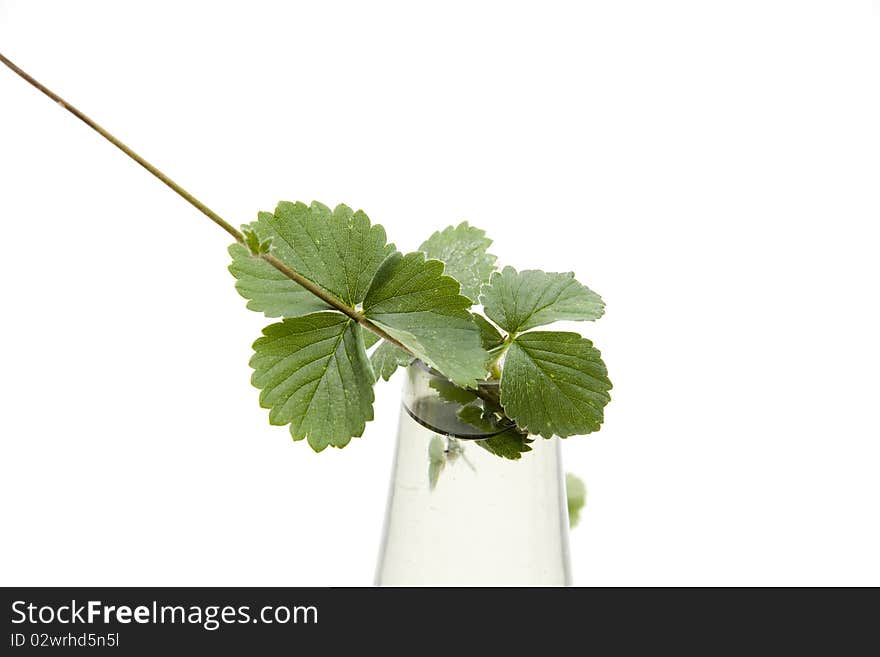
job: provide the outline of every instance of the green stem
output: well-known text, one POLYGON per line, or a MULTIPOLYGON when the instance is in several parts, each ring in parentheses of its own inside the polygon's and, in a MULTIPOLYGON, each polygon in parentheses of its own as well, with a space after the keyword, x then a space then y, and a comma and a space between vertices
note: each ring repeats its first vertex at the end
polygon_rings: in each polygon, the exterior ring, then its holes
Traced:
POLYGON ((500 379, 502 374, 502 370, 500 362, 510 347, 517 333, 511 333, 505 337, 502 345, 494 350, 490 352, 494 357, 490 363, 489 370, 492 377, 496 379, 500 379))
MULTIPOLYGON (((229 234, 239 243, 244 243, 245 238, 241 232, 168 176, 80 110, 34 78, 0 53, 0 61, 20 77, 87 125, 111 143, 229 234)), ((363 315, 317 285, 289 266, 270 254, 259 254, 261 258, 280 272, 344 314, 356 321, 362 326, 415 357, 411 350, 373 323, 363 315)))
POLYGON ((495 359, 490 365, 489 369, 491 378, 495 379, 500 380, 502 375, 502 369, 500 365, 500 359, 495 359))

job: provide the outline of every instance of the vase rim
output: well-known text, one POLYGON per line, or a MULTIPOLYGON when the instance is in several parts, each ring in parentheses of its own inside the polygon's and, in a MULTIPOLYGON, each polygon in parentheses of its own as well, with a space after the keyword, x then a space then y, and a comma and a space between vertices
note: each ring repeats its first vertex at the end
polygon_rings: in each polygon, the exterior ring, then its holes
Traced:
MULTIPOLYGON (((452 383, 445 375, 430 366, 419 359, 415 359, 411 365, 415 365, 432 376, 443 379, 452 383)), ((478 387, 486 389, 498 389, 500 386, 500 380, 482 380, 478 382, 478 387)))
POLYGON ((499 388, 499 381, 479 381, 477 390, 469 390, 455 384, 437 370, 417 358, 411 363, 416 367, 411 372, 403 401, 403 408, 414 421, 435 433, 465 440, 485 440, 504 433, 515 427, 515 423, 511 421, 503 422, 485 419, 493 417, 491 411, 477 423, 459 417, 457 412, 448 416, 450 404, 454 404, 459 410, 474 404, 481 404, 484 409, 487 397, 479 392, 493 392, 492 398, 497 395, 499 388), (438 404, 442 397, 440 389, 434 386, 435 381, 470 393, 474 398, 464 401, 453 399, 447 399, 438 404), (492 426, 483 426, 483 420, 491 422, 492 426))

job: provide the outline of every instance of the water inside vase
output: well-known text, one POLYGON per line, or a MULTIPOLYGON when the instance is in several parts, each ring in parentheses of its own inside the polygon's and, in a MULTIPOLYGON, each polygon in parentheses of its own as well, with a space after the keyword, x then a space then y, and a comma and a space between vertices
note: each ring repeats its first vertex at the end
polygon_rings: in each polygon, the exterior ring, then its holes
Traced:
POLYGON ((558 440, 536 439, 518 460, 502 458, 486 447, 488 438, 499 436, 510 429, 509 421, 500 421, 477 399, 461 396, 456 403, 451 390, 437 395, 437 375, 427 371, 410 372, 401 411, 396 454, 387 512, 384 540, 377 572, 377 583, 387 585, 563 585, 569 582, 568 523, 558 440), (464 417, 481 416, 472 423, 463 422, 461 410, 470 406, 480 412, 466 412, 464 417))

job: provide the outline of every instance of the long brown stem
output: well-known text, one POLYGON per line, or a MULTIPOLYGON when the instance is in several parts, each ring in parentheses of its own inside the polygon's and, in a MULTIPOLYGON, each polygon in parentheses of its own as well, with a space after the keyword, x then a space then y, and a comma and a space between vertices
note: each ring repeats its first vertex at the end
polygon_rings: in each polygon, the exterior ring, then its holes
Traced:
MULTIPOLYGON (((244 243, 244 236, 241 232, 168 176, 84 113, 37 80, 0 53, 0 61, 20 77, 94 130, 210 219, 240 243, 244 243)), ((350 317, 369 330, 408 353, 415 356, 408 348, 354 309, 320 287, 292 268, 270 254, 263 254, 259 256, 280 272, 306 289, 336 309, 350 317)))
POLYGON ((241 232, 200 201, 165 174, 134 151, 77 108, 66 101, 57 94, 35 79, 0 53, 0 61, 23 79, 94 130, 139 164, 223 229, 239 242, 243 242, 244 238, 241 232))

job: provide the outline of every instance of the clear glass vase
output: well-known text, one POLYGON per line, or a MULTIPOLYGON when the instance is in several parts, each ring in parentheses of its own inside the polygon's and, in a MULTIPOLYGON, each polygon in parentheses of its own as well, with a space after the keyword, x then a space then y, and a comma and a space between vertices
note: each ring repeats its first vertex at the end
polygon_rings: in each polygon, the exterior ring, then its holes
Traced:
POLYGON ((376 577, 378 585, 557 586, 570 584, 567 507, 564 475, 561 465, 559 439, 535 439, 516 461, 499 456, 498 442, 510 428, 487 410, 493 397, 497 399, 497 386, 487 385, 478 397, 455 386, 438 374, 418 362, 407 368, 394 465, 376 577))

